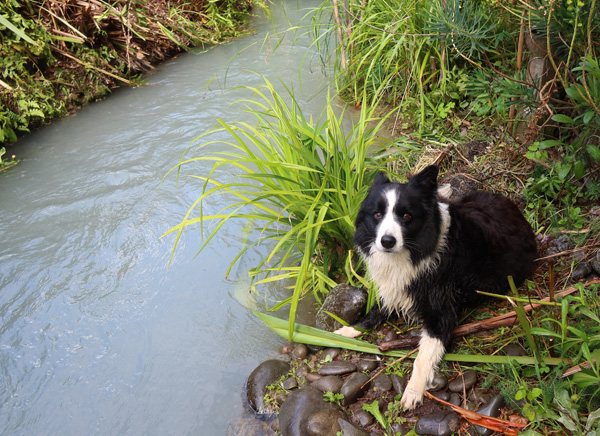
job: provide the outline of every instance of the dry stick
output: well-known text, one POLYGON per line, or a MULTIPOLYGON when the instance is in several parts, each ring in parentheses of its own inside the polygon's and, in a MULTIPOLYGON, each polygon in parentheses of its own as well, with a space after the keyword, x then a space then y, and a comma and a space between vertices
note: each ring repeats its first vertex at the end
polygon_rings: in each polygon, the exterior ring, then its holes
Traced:
MULTIPOLYGON (((518 43, 518 49, 516 63, 516 68, 515 72, 517 73, 521 70, 523 53, 524 40, 524 36, 526 28, 526 23, 525 19, 526 15, 526 10, 524 9, 522 14, 521 21, 519 38, 518 43)), ((512 128, 513 120, 515 113, 515 105, 511 105, 509 112, 509 116, 508 131, 512 133, 512 128)), ((513 100, 517 99, 513 96, 513 100)))
POLYGON ((63 55, 71 59, 88 68, 91 68, 123 82, 129 85, 133 85, 130 81, 122 77, 120 77, 105 70, 96 67, 90 64, 84 62, 56 47, 50 46, 52 50, 53 49, 63 55))
MULTIPOLYGON (((485 320, 470 323, 462 325, 456 328, 452 333, 454 337, 459 337, 464 336, 482 331, 489 330, 500 327, 509 326, 517 323, 518 319, 515 310, 505 314, 485 320)), ((383 342, 378 346, 380 351, 384 352, 400 348, 404 348, 417 345, 420 339, 419 337, 405 337, 383 342)), ((564 291, 557 293, 555 297, 563 297, 571 294, 579 290, 577 287, 569 287, 564 291)), ((538 303, 532 303, 523 307, 526 313, 542 305, 538 303)), ((584 286, 600 283, 600 278, 587 282, 584 286)), ((549 298, 547 297, 539 301, 548 302, 549 298)))
POLYGON ((347 61, 344 44, 343 40, 343 36, 341 19, 339 13, 339 9, 337 0, 333 0, 334 12, 334 18, 336 23, 338 27, 338 40, 340 45, 341 59, 341 66, 344 71, 347 69, 347 61))

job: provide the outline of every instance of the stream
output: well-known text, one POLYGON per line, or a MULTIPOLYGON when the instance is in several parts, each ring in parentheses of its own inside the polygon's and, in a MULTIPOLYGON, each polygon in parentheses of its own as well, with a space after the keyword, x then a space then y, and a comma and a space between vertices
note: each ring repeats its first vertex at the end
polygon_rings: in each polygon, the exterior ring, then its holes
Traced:
MULTIPOLYGON (((252 21, 253 35, 203 51, 185 54, 163 64, 147 77, 147 86, 120 89, 107 98, 26 136, 11 151, 23 162, 0 175, 0 435, 226 435, 229 424, 245 415, 241 394, 246 377, 263 360, 276 356, 283 341, 259 322, 235 297, 246 292, 246 269, 262 253, 250 251, 228 279, 224 274, 243 243, 242 222, 225 226, 207 248, 196 257, 203 241, 198 230, 185 233, 169 266, 174 236, 160 236, 178 223, 199 194, 200 184, 187 176, 164 178, 194 138, 216 125, 217 120, 255 122, 235 101, 253 96, 245 89, 231 90, 241 85, 260 86, 264 81, 254 71, 292 88, 306 115, 319 116, 326 102, 327 84, 304 29, 289 35, 274 52, 279 37, 267 36, 296 24, 318 1, 290 1, 272 4, 273 23, 261 15, 252 21)), ((217 201, 205 205, 210 212, 224 206, 217 201)), ((210 164, 203 168, 194 167, 195 174, 209 173, 210 164)))

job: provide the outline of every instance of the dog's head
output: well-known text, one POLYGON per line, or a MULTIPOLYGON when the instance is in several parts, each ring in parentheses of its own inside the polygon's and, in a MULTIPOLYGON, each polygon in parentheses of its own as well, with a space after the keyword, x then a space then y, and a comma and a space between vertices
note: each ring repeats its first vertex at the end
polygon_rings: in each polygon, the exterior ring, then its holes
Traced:
POLYGON ((404 250, 410 250, 412 261, 416 261, 430 255, 436 248, 439 234, 440 222, 440 215, 437 197, 438 193, 437 177, 438 173, 438 166, 429 166, 419 173, 409 178, 408 183, 393 183, 382 173, 378 173, 365 199, 361 205, 356 221, 355 242, 363 256, 368 256, 375 250, 386 253, 398 253, 404 250))

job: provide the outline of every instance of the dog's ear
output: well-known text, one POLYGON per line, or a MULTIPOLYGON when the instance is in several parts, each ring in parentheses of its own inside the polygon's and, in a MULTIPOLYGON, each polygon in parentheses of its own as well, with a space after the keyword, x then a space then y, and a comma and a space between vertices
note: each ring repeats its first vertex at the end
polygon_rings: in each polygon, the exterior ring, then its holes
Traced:
POLYGON ((438 167, 434 165, 430 165, 424 169, 419 173, 409 178, 409 184, 424 190, 427 191, 437 191, 437 177, 439 172, 438 167))
POLYGON ((371 190, 376 187, 390 182, 389 178, 387 176, 384 172, 378 172, 375 177, 370 188, 371 190))

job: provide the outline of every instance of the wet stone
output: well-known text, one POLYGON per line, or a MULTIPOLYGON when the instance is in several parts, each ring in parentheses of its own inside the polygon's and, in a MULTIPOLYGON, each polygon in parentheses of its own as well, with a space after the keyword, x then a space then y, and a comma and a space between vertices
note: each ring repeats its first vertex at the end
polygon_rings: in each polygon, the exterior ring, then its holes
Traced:
POLYGON ((397 374, 393 374, 390 376, 394 390, 398 395, 402 395, 403 394, 407 384, 407 378, 405 377, 401 377, 397 374))
POLYGON ((396 331, 395 330, 391 330, 387 332, 384 338, 384 341, 389 341, 397 339, 398 335, 396 331))
POLYGON ((310 416, 308 419, 306 427, 308 436, 336 436, 341 429, 338 420, 343 417, 343 412, 340 410, 329 409, 320 411, 310 416))
POLYGON ((375 370, 378 366, 378 361, 370 359, 362 359, 357 362, 356 366, 358 371, 370 371, 368 372, 375 370))
POLYGON ((317 313, 315 323, 317 328, 324 330, 331 331, 341 328, 341 324, 331 317, 327 312, 334 314, 351 325, 359 320, 367 303, 367 294, 360 289, 346 284, 341 284, 331 290, 325 299, 321 307, 317 313))
POLYGON ((283 381, 282 385, 285 390, 290 390, 295 388, 299 385, 298 384, 297 380, 293 377, 288 377, 283 381))
POLYGON ((468 398, 471 401, 476 404, 486 404, 492 399, 492 395, 488 393, 486 389, 478 388, 474 388, 468 398))
MULTIPOLYGON (((504 405, 504 398, 500 395, 496 395, 483 407, 476 411, 482 415, 494 417, 499 417, 501 412, 500 410, 504 405)), ((474 426, 472 429, 471 434, 475 435, 486 436, 491 436, 493 433, 493 431, 484 427, 478 426, 474 426)))
POLYGON ((332 361, 336 358, 337 358, 340 353, 340 349, 338 348, 327 348, 322 352, 321 357, 321 361, 326 360, 329 356, 331 360, 332 361))
POLYGON ((590 263, 590 265, 595 273, 599 275, 600 275, 600 251, 599 249, 596 253, 595 257, 593 259, 590 263))
POLYGON ((435 396, 435 397, 447 402, 450 400, 451 394, 448 392, 433 392, 432 395, 435 396))
POLYGON ((461 402, 460 396, 456 393, 452 393, 449 398, 448 402, 456 406, 459 406, 461 402))
POLYGON ((577 264, 577 265, 574 269, 571 275, 572 280, 577 281, 583 280, 586 277, 591 274, 592 270, 590 263, 584 261, 577 264))
POLYGON ((299 365, 298 366, 295 373, 297 377, 301 379, 305 379, 306 377, 311 371, 309 367, 305 364, 303 363, 299 365))
POLYGON ((311 385, 316 388, 323 392, 329 392, 338 393, 343 385, 343 381, 340 377, 332 375, 333 376, 325 376, 313 382, 311 385))
POLYGON ((297 359, 302 359, 306 358, 307 355, 308 357, 308 348, 306 348, 306 345, 302 344, 297 344, 292 351, 292 356, 296 358, 297 359))
POLYGON ((363 430, 358 428, 352 424, 342 419, 339 419, 338 422, 339 423, 344 436, 369 436, 369 433, 368 433, 363 430))
POLYGON ((419 419, 415 427, 415 432, 420 435, 449 436, 459 428, 459 418, 457 414, 453 412, 437 412, 439 413, 434 413, 419 419))
POLYGON ((377 391, 384 392, 390 391, 392 388, 392 381, 390 377, 386 374, 381 374, 377 375, 372 381, 372 383, 371 387, 377 390, 377 391))
POLYGON ((342 401, 344 406, 347 406, 351 404, 358 398, 366 392, 369 386, 369 377, 362 373, 353 373, 345 380, 339 392, 345 396, 342 401))
POLYGON ((267 409, 263 399, 266 392, 266 387, 272 384, 283 375, 288 373, 290 368, 288 363, 280 360, 271 359, 261 363, 249 376, 246 382, 246 387, 245 391, 247 404, 252 411, 259 415, 269 415, 270 413, 267 409))
POLYGON ((355 415, 359 422, 361 426, 365 427, 366 426, 373 422, 375 418, 369 413, 363 410, 358 411, 355 415))
POLYGON ((323 376, 317 373, 315 373, 311 372, 306 375, 306 380, 310 383, 315 382, 315 381, 320 379, 324 377, 323 376))
POLYGON ((433 378, 428 388, 428 390, 440 390, 447 386, 448 380, 448 379, 443 373, 436 371, 434 374, 433 378))
POLYGON ((342 410, 335 404, 324 401, 322 392, 310 386, 305 386, 300 389, 291 393, 286 400, 281 406, 279 414, 279 423, 282 436, 308 436, 307 424, 310 417, 318 412, 325 410, 342 410))
POLYGON ((477 375, 476 371, 472 370, 467 370, 461 375, 457 377, 448 384, 448 389, 452 392, 459 392, 467 391, 475 385, 477 379, 477 375))
POLYGON ((527 352, 525 350, 521 345, 514 343, 513 344, 509 344, 503 348, 504 353, 508 356, 527 356, 527 352))
POLYGON ((341 375, 353 372, 357 369, 355 364, 349 361, 333 361, 325 364, 319 369, 318 373, 321 375, 341 375))

